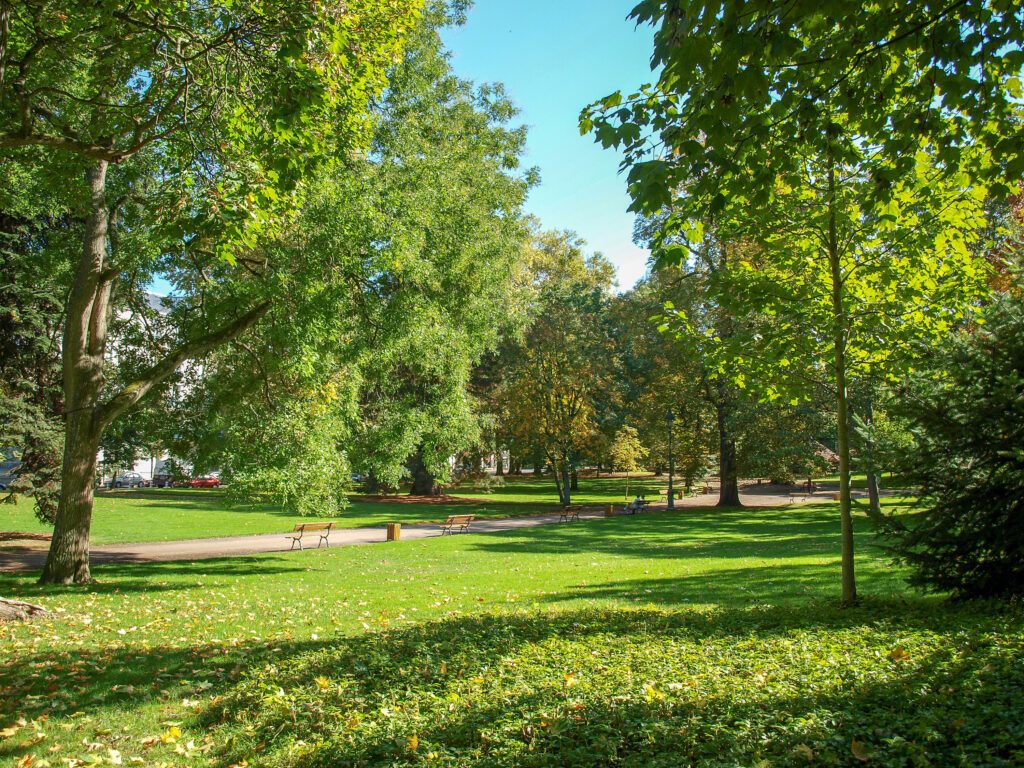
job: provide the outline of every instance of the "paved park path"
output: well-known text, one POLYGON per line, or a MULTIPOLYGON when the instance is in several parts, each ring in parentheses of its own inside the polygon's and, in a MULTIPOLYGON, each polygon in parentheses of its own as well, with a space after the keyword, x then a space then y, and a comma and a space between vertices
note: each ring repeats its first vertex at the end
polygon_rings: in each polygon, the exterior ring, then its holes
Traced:
MULTIPOLYGON (((263 553, 288 552, 292 543, 285 532, 269 534, 101 545, 91 547, 92 564, 190 561, 263 553)), ((0 542, 0 572, 28 572, 42 570, 49 542, 38 538, 0 542)), ((801 493, 795 495, 770 486, 750 486, 741 490, 741 501, 748 506, 780 506, 796 502, 820 502, 832 499, 832 491, 826 490, 809 495, 801 493)), ((537 515, 477 520, 471 524, 471 534, 485 534, 559 523, 559 516, 556 512, 537 515)), ((383 527, 366 528, 337 528, 330 533, 330 547, 363 545, 384 542, 387 530, 383 527)), ((439 537, 442 531, 435 522, 402 525, 401 540, 439 537)), ((688 497, 677 502, 677 508, 713 506, 717 501, 717 493, 688 497)), ((603 506, 586 507, 580 516, 581 521, 604 517, 603 506)), ((650 512, 665 511, 663 503, 651 505, 650 512)), ((310 537, 309 547, 315 547, 318 539, 315 534, 310 537)))

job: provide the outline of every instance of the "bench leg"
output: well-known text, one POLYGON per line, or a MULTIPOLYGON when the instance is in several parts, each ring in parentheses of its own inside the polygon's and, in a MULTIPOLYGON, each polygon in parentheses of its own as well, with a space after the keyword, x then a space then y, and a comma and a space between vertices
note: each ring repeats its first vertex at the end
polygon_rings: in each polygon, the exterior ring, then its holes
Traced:
POLYGON ((328 548, 329 548, 329 544, 327 540, 327 536, 325 536, 321 535, 320 540, 318 543, 318 547, 316 548, 320 548, 321 544, 323 544, 328 548))

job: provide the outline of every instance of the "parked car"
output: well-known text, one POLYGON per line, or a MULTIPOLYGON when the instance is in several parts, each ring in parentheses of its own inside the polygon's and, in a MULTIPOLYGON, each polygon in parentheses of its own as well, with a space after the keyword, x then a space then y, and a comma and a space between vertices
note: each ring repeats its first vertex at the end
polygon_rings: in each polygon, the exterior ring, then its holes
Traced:
POLYGON ((139 473, 133 472, 127 472, 116 475, 110 482, 109 486, 112 488, 120 488, 125 487, 130 489, 147 487, 148 483, 139 473))
POLYGON ((217 488, 220 484, 220 480, 218 477, 211 475, 204 475, 192 479, 189 484, 193 488, 217 488))
POLYGON ((168 488, 173 487, 174 483, 172 475, 165 473, 158 473, 153 476, 152 485, 159 488, 168 488))

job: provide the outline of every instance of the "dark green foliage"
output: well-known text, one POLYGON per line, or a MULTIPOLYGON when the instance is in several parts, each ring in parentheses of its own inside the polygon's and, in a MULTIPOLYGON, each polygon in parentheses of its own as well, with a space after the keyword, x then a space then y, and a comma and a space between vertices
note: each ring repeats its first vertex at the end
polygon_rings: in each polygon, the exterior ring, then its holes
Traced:
POLYGON ((895 621, 884 608, 843 612, 818 605, 813 612, 768 606, 701 612, 584 609, 562 612, 537 611, 463 616, 338 642, 253 669, 233 691, 206 713, 204 726, 227 727, 227 761, 258 766, 516 766, 539 767, 800 765, 839 766, 1015 765, 1023 758, 1021 721, 1011 714, 1024 708, 1024 646, 1010 619, 943 610, 909 611, 895 621))
POLYGON ((903 472, 908 483, 921 488, 921 502, 927 511, 901 532, 894 552, 914 568, 912 583, 931 591, 950 591, 962 597, 1024 594, 1024 306, 1018 296, 1007 296, 987 310, 985 324, 957 337, 935 364, 940 376, 921 376, 913 383, 914 393, 901 407, 910 424, 916 442, 904 459, 903 472))
MULTIPOLYGON (((0 184, 0 449, 10 450, 21 463, 11 490, 16 494, 31 497, 41 521, 52 523, 60 490, 60 466, 63 435, 61 413, 63 405, 60 382, 60 331, 65 273, 55 254, 73 226, 46 195, 39 195, 35 179, 14 163, 4 163, 0 171, 6 178, 0 184)), ((14 502, 18 496, 1 494, 14 502)))

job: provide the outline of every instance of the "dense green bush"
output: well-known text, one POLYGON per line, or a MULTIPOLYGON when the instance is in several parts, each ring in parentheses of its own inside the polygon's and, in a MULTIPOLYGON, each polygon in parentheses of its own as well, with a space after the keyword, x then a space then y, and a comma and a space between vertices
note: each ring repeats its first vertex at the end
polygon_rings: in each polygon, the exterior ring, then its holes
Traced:
POLYGON ((910 424, 915 443, 901 462, 905 480, 921 490, 921 504, 925 511, 899 530, 894 550, 899 559, 913 566, 912 583, 929 591, 950 591, 960 597, 1024 595, 1024 307, 1018 297, 1006 296, 985 312, 984 323, 953 339, 933 368, 939 374, 923 374, 911 383, 900 409, 910 424))

